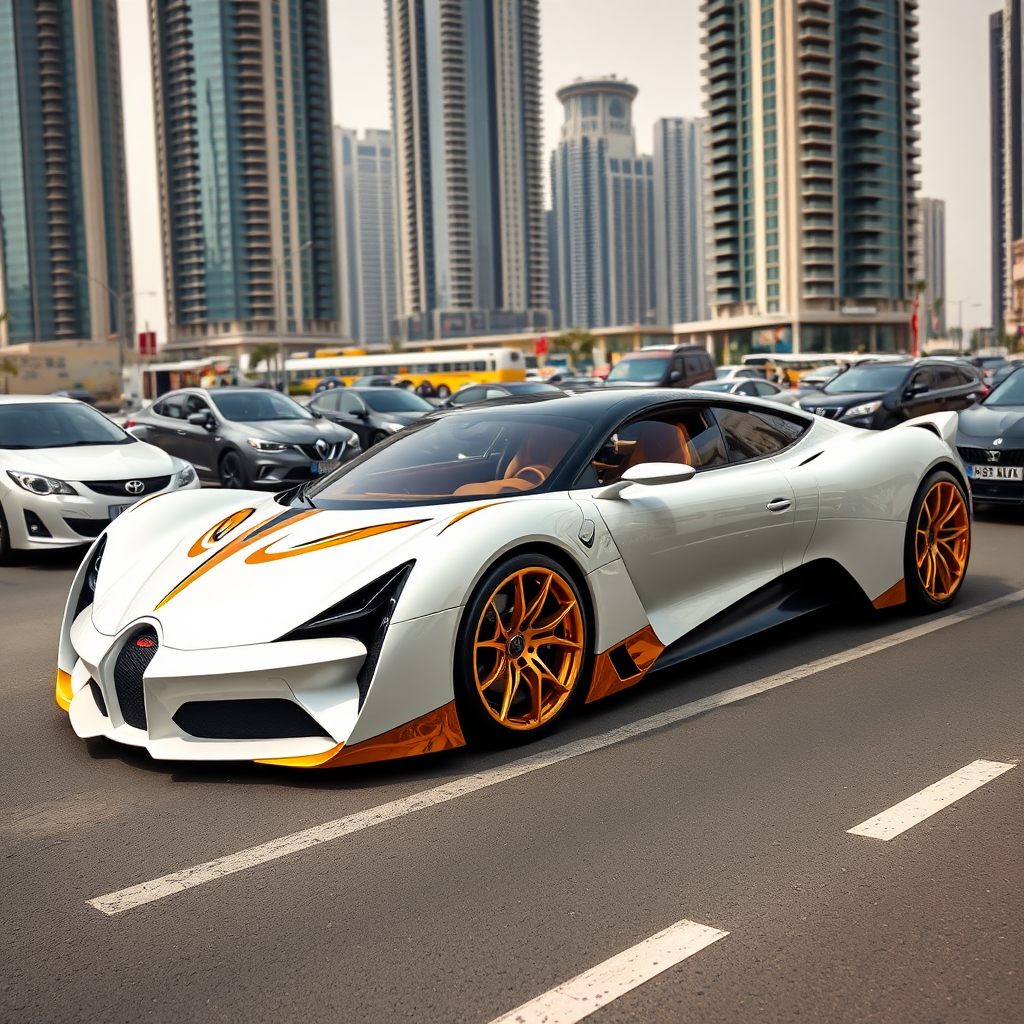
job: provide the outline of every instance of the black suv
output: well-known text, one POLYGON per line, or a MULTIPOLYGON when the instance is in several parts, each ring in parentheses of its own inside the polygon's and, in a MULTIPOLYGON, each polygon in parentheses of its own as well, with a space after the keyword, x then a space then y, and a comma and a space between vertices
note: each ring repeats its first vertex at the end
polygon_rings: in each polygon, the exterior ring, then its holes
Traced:
POLYGON ((624 354, 611 370, 606 380, 607 386, 638 387, 672 387, 687 388, 704 381, 715 380, 715 366, 707 350, 697 345, 682 345, 673 347, 651 347, 624 354))
POLYGON ((958 411, 973 405, 981 396, 983 387, 979 370, 966 363, 935 359, 915 361, 861 363, 839 374, 822 389, 801 399, 798 406, 806 411, 851 425, 871 429, 887 429, 911 418, 941 411, 958 411))

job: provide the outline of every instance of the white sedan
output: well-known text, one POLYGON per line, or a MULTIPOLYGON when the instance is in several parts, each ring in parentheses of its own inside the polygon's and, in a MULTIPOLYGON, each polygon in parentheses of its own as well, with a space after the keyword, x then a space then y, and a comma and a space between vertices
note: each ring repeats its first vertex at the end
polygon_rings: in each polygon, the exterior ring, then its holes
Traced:
POLYGON ((200 486, 192 466, 136 439, 87 404, 66 398, 49 396, 0 396, 0 563, 8 559, 12 549, 35 550, 73 547, 93 541, 117 515, 146 495, 200 486))
POLYGON ((792 389, 784 389, 773 383, 762 379, 731 378, 710 382, 703 382, 693 385, 691 389, 737 395, 744 397, 756 397, 786 405, 793 406, 802 393, 792 389))

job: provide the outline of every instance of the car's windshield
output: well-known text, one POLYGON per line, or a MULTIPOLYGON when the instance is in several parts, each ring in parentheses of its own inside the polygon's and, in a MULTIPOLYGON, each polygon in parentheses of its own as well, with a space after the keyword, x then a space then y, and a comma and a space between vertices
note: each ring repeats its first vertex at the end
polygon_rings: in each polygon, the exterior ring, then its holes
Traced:
POLYGON ((96 410, 86 405, 77 403, 50 402, 42 403, 0 404, 0 449, 30 449, 131 443, 136 440, 96 410))
POLYGON ((371 409, 377 412, 428 412, 433 410, 434 406, 417 395, 400 389, 386 388, 381 388, 361 392, 360 396, 371 409))
POLYGON ((542 489, 588 431, 589 425, 573 418, 530 411, 530 415, 517 415, 506 406, 487 411, 452 415, 433 421, 423 421, 308 488, 307 495, 318 508, 383 507, 510 496, 542 489))
POLYGON ((312 419, 312 414, 290 398, 276 392, 252 390, 240 391, 225 391, 210 390, 210 396, 218 410, 227 420, 238 422, 255 422, 262 421, 312 419))
POLYGON ((731 366, 720 366, 716 368, 716 378, 725 378, 735 371, 737 367, 731 366))
POLYGON ((1001 366, 1006 363, 1006 359, 1003 357, 984 357, 976 360, 974 363, 982 368, 991 368, 1001 366))
POLYGON ((984 406, 1024 406, 1024 369, 1018 369, 993 389, 984 401, 984 406))
POLYGON ((909 376, 914 367, 906 365, 886 365, 877 364, 854 367, 840 374, 822 389, 826 394, 848 394, 862 392, 887 392, 899 388, 909 376))
POLYGON ((693 385, 693 389, 698 390, 721 392, 730 392, 736 385, 737 381, 732 380, 728 381, 723 381, 703 382, 693 385))
POLYGON ((670 356, 648 356, 640 354, 623 358, 612 368, 607 378, 607 382, 624 381, 647 382, 657 382, 663 378, 670 364, 670 356))

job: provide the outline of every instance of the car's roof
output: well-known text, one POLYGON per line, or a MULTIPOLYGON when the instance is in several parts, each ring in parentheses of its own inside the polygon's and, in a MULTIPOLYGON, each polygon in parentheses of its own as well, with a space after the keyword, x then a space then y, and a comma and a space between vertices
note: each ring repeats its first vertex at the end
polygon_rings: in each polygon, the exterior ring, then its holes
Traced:
POLYGON ((0 404, 8 405, 45 403, 60 404, 83 404, 76 399, 63 396, 48 395, 0 395, 0 404))

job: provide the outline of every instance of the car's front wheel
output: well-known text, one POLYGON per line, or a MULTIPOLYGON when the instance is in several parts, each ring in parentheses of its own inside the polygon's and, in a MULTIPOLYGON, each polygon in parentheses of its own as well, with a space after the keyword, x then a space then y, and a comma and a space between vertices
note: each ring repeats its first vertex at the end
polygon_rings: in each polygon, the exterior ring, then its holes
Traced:
POLYGON ((915 497, 908 520, 904 554, 907 598, 910 605, 922 611, 936 611, 949 606, 962 585, 969 559, 971 543, 971 527, 967 497, 959 480, 947 471, 939 471, 930 475, 922 484, 915 497))
POLYGON ((237 452, 230 450, 222 455, 218 467, 218 477, 221 487, 231 489, 245 489, 248 485, 247 475, 241 458, 237 452))
POLYGON ((562 566, 542 554, 525 554, 506 559, 491 570, 477 588, 464 613, 459 635, 455 669, 456 704, 462 729, 470 742, 493 745, 526 740, 548 732, 582 692, 588 658, 588 628, 583 599, 575 582, 562 566))

